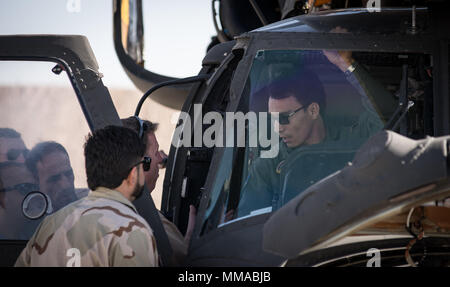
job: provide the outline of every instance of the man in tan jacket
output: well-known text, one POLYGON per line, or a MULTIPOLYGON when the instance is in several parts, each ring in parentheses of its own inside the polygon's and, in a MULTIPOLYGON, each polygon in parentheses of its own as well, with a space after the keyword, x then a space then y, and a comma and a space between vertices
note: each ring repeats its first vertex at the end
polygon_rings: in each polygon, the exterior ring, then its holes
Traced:
POLYGON ((122 127, 110 126, 97 131, 88 137, 85 146, 86 169, 88 185, 91 191, 88 196, 77 201, 63 208, 54 214, 44 219, 24 249, 16 262, 17 266, 158 266, 158 255, 155 239, 151 229, 143 218, 139 215, 131 202, 142 195, 145 180, 144 171, 150 170, 151 159, 144 156, 145 148, 138 136, 132 130, 122 127))
MULTIPOLYGON (((155 187, 156 182, 159 176, 159 169, 163 164, 165 154, 159 150, 159 145, 155 134, 158 124, 140 118, 136 116, 133 116, 128 118, 122 119, 122 125, 132 130, 139 136, 146 148, 145 155, 152 158, 152 163, 149 171, 144 172, 145 176, 145 181, 150 192, 152 192, 155 187)), ((195 207, 191 204, 190 209, 187 229, 184 236, 172 222, 165 218, 163 214, 159 212, 160 218, 164 228, 168 236, 169 241, 173 250, 177 264, 182 265, 187 254, 190 240, 195 225, 196 211, 195 207)))

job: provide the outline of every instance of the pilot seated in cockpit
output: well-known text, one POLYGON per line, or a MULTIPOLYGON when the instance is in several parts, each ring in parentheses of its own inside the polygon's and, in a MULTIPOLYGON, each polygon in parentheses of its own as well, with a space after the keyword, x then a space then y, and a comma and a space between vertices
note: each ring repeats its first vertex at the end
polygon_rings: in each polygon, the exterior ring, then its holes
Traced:
POLYGON ((281 138, 278 155, 274 158, 257 158, 250 167, 248 176, 241 191, 241 197, 237 210, 237 217, 245 216, 256 210, 270 207, 275 210, 316 182, 341 169, 349 162, 351 162, 356 151, 368 138, 384 128, 384 124, 395 109, 397 105, 394 98, 360 66, 351 58, 351 52, 328 51, 323 53, 329 61, 341 70, 345 75, 348 81, 360 95, 363 108, 359 115, 348 117, 344 112, 337 116, 332 107, 327 106, 327 97, 322 82, 314 72, 306 67, 302 67, 301 71, 280 80, 272 81, 267 90, 269 94, 268 107, 269 113, 279 113, 279 119, 275 124, 281 138))

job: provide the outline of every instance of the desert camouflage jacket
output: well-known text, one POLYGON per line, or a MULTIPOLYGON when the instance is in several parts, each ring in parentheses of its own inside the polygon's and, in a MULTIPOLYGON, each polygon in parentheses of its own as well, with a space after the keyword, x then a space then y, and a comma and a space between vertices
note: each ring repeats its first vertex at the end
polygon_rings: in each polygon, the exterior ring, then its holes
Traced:
POLYGON ((56 213, 45 218, 29 241, 16 262, 16 266, 153 266, 158 266, 158 254, 156 248, 156 242, 152 231, 144 219, 138 215, 134 206, 120 192, 104 188, 98 188, 87 196, 67 206, 56 213))

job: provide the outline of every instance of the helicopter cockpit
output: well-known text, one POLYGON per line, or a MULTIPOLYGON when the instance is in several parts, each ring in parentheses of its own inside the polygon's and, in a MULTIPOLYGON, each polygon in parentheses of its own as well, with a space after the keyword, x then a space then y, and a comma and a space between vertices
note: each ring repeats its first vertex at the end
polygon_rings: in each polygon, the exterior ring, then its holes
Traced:
POLYGON ((384 129, 394 129, 411 138, 420 138, 424 136, 431 119, 425 117, 424 109, 429 108, 430 88, 432 81, 429 72, 430 56, 425 54, 382 53, 351 51, 316 50, 259 50, 255 56, 237 110, 245 114, 247 120, 245 146, 234 148, 226 147, 219 174, 214 185, 217 189, 213 191, 211 202, 205 216, 205 230, 218 228, 239 220, 277 210, 312 185, 341 169, 351 162, 356 152, 371 136, 384 129), (341 70, 339 59, 347 58, 349 64, 341 70), (275 138, 275 146, 270 146, 271 138, 275 138))

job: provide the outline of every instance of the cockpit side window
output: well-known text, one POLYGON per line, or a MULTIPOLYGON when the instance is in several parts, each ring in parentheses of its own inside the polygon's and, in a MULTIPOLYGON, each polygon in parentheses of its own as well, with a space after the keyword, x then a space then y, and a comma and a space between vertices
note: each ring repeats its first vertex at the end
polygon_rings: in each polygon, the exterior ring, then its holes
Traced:
POLYGON ((212 203, 205 218, 209 225, 204 230, 211 230, 245 218, 276 210, 324 178, 338 171, 351 162, 356 151, 372 136, 384 129, 390 129, 414 139, 432 135, 432 116, 429 111, 432 106, 432 81, 430 55, 421 54, 379 53, 351 51, 265 50, 256 53, 238 111, 247 115, 245 129, 245 147, 229 147, 222 160, 219 186, 213 191, 216 201, 212 203), (257 141, 252 140, 256 132, 257 141))
POLYGON ((79 199, 88 193, 84 163, 83 146, 85 137, 90 131, 69 79, 62 74, 56 75, 51 72, 55 64, 44 62, 17 62, 1 61, 0 68, 2 75, 0 87, 0 240, 28 240, 44 217, 79 199), (27 196, 38 191, 45 200, 40 202, 36 197, 25 202, 27 196), (31 81, 37 74, 48 79, 45 85, 31 81), (39 214, 38 208, 46 208, 41 218, 30 218, 30 214, 39 214), (3 72, 9 70, 16 71, 9 74, 3 72), (19 78, 17 71, 21 71, 19 78))

